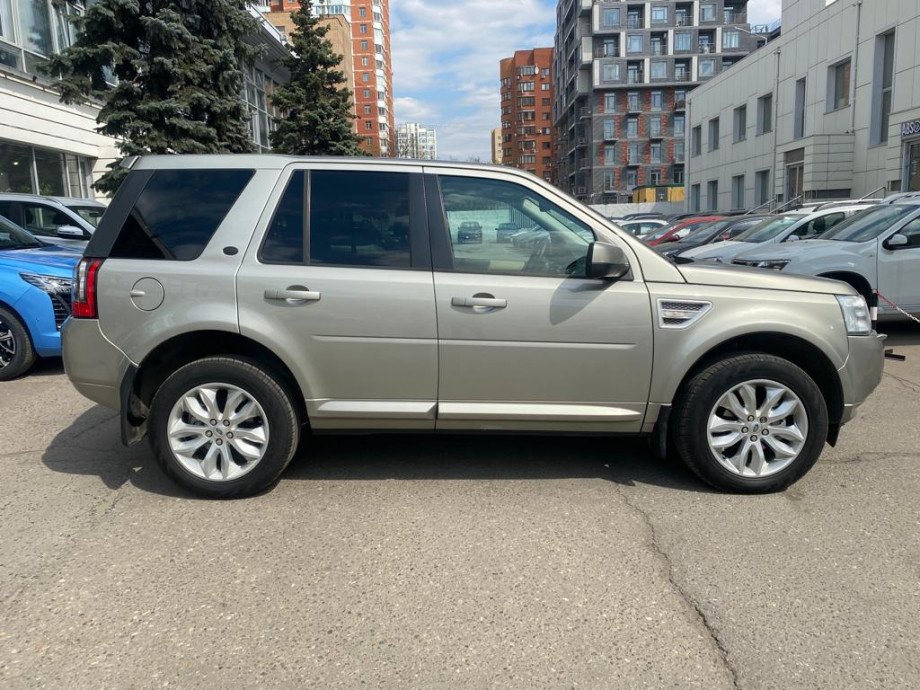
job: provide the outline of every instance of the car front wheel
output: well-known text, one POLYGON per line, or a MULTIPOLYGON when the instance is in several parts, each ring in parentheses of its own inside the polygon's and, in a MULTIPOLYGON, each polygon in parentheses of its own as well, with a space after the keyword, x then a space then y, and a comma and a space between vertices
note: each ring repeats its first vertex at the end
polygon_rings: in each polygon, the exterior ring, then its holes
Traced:
POLYGON ((31 339, 26 328, 18 316, 6 309, 0 308, 0 381, 13 379, 27 372, 35 362, 36 356, 31 339))
POLYGON ((770 355, 753 353, 727 358, 711 365, 691 378, 680 395, 675 409, 674 440, 677 450, 691 470, 710 485, 723 490, 746 493, 761 493, 782 490, 802 477, 817 462, 828 434, 828 414, 825 401, 818 386, 804 370, 787 360, 770 355))
POLYGON ((252 495, 268 487, 276 481, 293 457, 299 438, 299 424, 292 396, 272 372, 251 361, 234 357, 209 357, 191 363, 179 369, 166 380, 154 396, 150 416, 150 441, 157 460, 168 476, 194 492, 208 498, 232 498, 252 495))

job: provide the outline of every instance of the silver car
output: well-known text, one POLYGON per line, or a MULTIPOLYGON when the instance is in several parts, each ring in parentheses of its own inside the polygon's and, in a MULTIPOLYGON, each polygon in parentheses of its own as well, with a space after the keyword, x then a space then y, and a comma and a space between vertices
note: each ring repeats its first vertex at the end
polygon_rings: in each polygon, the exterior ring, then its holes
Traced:
POLYGON ((76 272, 72 316, 63 328, 65 367, 72 382, 87 398, 120 411, 123 441, 129 445, 147 437, 161 466, 173 479, 203 496, 228 497, 252 494, 276 482, 309 428, 315 433, 402 431, 449 432, 591 433, 620 437, 646 436, 660 455, 671 445, 701 478, 720 489, 750 493, 780 490, 803 476, 881 380, 884 340, 874 332, 865 300, 843 282, 733 267, 673 264, 593 211, 531 175, 508 168, 465 164, 241 155, 143 158, 134 165, 100 223, 76 272), (517 246, 484 232, 481 243, 459 243, 457 229, 471 221, 490 228, 509 221, 533 229, 533 241, 517 246))
POLYGON ((106 208, 104 204, 93 200, 68 197, 49 197, 40 195, 11 193, 0 193, 0 214, 21 227, 26 229, 44 243, 78 249, 83 249, 86 245, 106 208))

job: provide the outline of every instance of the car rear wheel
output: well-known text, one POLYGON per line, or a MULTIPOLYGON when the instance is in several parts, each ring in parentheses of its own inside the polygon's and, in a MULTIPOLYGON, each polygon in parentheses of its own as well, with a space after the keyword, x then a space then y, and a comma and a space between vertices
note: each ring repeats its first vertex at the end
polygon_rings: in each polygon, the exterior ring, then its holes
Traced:
POLYGON ((33 365, 36 359, 36 354, 27 330, 22 322, 16 314, 4 308, 0 308, 0 381, 13 379, 27 372, 33 365))
POLYGON ((201 495, 212 498, 231 498, 249 496, 266 488, 275 482, 292 459, 299 440, 299 425, 292 397, 285 387, 271 372, 248 360, 234 357, 209 357, 189 364, 179 369, 164 382, 153 399, 150 416, 150 441, 158 461, 166 473, 180 484, 201 495))
POLYGON ((747 493, 761 493, 782 490, 802 477, 817 461, 827 437, 828 429, 828 413, 825 401, 818 387, 805 371, 787 360, 770 355, 753 353, 731 357, 715 363, 698 373, 687 383, 677 403, 673 438, 678 452, 691 470, 710 485, 723 490, 747 493))

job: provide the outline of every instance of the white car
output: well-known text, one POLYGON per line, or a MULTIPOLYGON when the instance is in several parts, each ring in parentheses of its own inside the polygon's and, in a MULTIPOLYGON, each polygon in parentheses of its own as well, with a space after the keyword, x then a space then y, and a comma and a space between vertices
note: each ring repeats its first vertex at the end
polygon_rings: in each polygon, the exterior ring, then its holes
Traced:
POLYGON ((680 260, 702 261, 720 263, 730 263, 737 256, 762 244, 776 244, 816 238, 859 211, 873 207, 873 203, 861 203, 847 206, 829 208, 807 213, 789 213, 778 216, 775 220, 766 221, 731 240, 689 250, 680 254, 680 260))
POLYGON ((738 265, 778 270, 785 272, 837 279, 850 284, 869 300, 875 292, 879 293, 879 316, 895 316, 899 313, 891 303, 896 304, 909 313, 920 313, 920 199, 915 198, 888 205, 881 205, 854 216, 838 225, 821 239, 803 241, 791 244, 761 246, 736 257, 732 263, 738 265))
POLYGON ((82 249, 92 236, 99 219, 107 207, 101 203, 93 200, 67 197, 49 197, 40 195, 13 193, 0 193, 0 214, 17 225, 26 229, 44 243, 82 249))
POLYGON ((618 227, 636 237, 641 237, 653 231, 668 225, 668 221, 661 219, 651 219, 648 218, 625 221, 615 221, 618 227))

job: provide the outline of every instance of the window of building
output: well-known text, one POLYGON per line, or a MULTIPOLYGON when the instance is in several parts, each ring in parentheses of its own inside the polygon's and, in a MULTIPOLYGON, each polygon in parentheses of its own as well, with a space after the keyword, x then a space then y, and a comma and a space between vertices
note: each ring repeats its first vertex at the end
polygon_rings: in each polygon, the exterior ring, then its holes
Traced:
POLYGON ((518 74, 526 76, 533 76, 537 74, 537 67, 534 65, 526 65, 518 68, 518 74))
POLYGON ((522 92, 530 92, 535 90, 535 83, 531 81, 526 81, 519 84, 519 90, 522 92))
POLYGON ((361 40, 360 45, 361 50, 368 50, 368 41, 366 40, 361 40))
POLYGON ((650 103, 652 111, 661 111, 663 103, 662 92, 658 91, 652 91, 650 97, 650 103))
POLYGON ((637 170, 631 168, 625 170, 625 184, 627 189, 631 191, 637 186, 638 182, 638 174, 637 170))
POLYGON ((682 89, 675 89, 674 94, 674 107, 677 109, 681 109, 685 108, 686 102, 686 90, 682 89))
POLYGON ((359 30, 361 34, 367 34, 368 32, 368 25, 363 23, 359 25, 359 30))
POLYGON ((700 184, 693 184, 690 189, 690 210, 693 212, 699 212, 701 209, 701 188, 700 184))
POLYGON ((616 163, 616 148, 614 144, 609 144, 604 146, 604 163, 607 165, 612 165, 616 163))
POLYGON ((767 203, 772 197, 769 186, 770 184, 770 170, 763 170, 755 172, 755 203, 759 206, 767 203))
POLYGON ((674 184, 678 184, 680 185, 684 184, 684 171, 683 166, 675 166, 672 173, 672 179, 674 184))
POLYGON ((850 84, 851 60, 847 60, 831 67, 828 70, 828 85, 827 104, 828 110, 835 110, 849 106, 850 102, 850 84))
POLYGON ((363 98, 367 99, 371 97, 371 91, 368 89, 364 89, 363 92, 363 98))
POLYGON ((709 151, 714 151, 719 149, 720 141, 720 119, 717 117, 709 121, 708 129, 709 141, 708 143, 709 151))
POLYGON ((603 8, 601 15, 601 22, 603 27, 618 27, 620 24, 620 8, 603 8))
POLYGON ((541 69, 540 70, 540 75, 545 78, 550 76, 550 69, 548 68, 543 68, 541 69))
POLYGON ((732 209, 741 209, 745 208, 745 175, 740 175, 732 177, 732 209))
POLYGON ((604 63, 602 66, 602 71, 601 75, 602 81, 609 82, 614 82, 619 81, 619 77, 620 73, 619 69, 620 65, 617 63, 604 63))
POLYGON ((628 34, 627 39, 627 53, 643 53, 643 36, 640 34, 628 34))
POLYGON ((616 57, 618 54, 618 47, 616 39, 604 39, 602 45, 601 50, 602 56, 607 57, 616 57))
POLYGON ((605 171, 603 181, 603 188, 604 192, 610 192, 615 191, 615 175, 613 171, 605 171))
POLYGON ((708 78, 714 76, 716 60, 713 58, 701 58, 699 61, 699 78, 708 78))
POLYGON ((365 6, 361 6, 360 8, 359 6, 359 17, 364 18, 367 16, 367 9, 365 6))
POLYGON ((543 83, 539 86, 541 86, 541 91, 547 91, 551 90, 551 84, 549 83, 543 83))
POLYGON ((653 138, 661 137, 662 131, 662 125, 661 121, 660 116, 652 116, 649 121, 649 136, 653 138))
POLYGON ((366 66, 365 67, 369 65, 369 59, 366 55, 361 58, 361 62, 362 66, 366 66))
POLYGON ((773 131, 773 93, 758 98, 757 107, 757 134, 760 135, 773 131))
POLYGON ((638 138, 638 117, 628 117, 627 120, 627 138, 638 138))
POLYGON ((110 252, 111 258, 152 259, 190 261, 199 257, 254 174, 253 170, 231 169, 164 170, 155 171, 136 201, 110 252))
POLYGON ((674 137, 683 137, 685 134, 685 116, 681 114, 675 114, 673 117, 673 133, 674 137))
POLYGON ((736 49, 740 48, 740 32, 731 30, 723 30, 722 35, 722 44, 723 50, 736 49))
POLYGON ((650 172, 649 177, 649 184, 653 186, 658 186, 661 181, 661 175, 660 171, 655 170, 650 172))
POLYGON ((658 60, 650 62, 650 73, 652 79, 663 80, 667 78, 667 62, 658 60))
POLYGON ((453 260, 453 269, 458 272, 565 277, 580 277, 567 275, 567 267, 582 262, 594 237, 590 228, 548 199, 538 195, 523 186, 499 180, 464 177, 440 176, 440 183, 444 209, 449 227, 453 260), (497 218, 523 223, 522 227, 534 231, 538 241, 544 240, 553 250, 541 253, 509 253, 507 244, 499 243, 495 232, 483 232, 481 244, 459 243, 458 234, 462 223, 478 223, 483 229, 495 227, 497 218))
POLYGON ((255 66, 244 69, 244 87, 242 91, 242 96, 249 112, 249 127, 251 137, 262 153, 270 150, 270 134, 275 128, 275 118, 279 117, 281 113, 272 105, 271 99, 275 86, 274 82, 255 66))
POLYGON ((551 116, 551 113, 547 112, 546 112, 542 114, 542 119, 543 121, 547 121, 550 120, 551 116))
POLYGON ((94 195, 91 188, 94 160, 71 154, 14 143, 0 141, 0 193, 7 192, 90 198, 94 195))
POLYGON ((364 105, 363 108, 364 114, 369 116, 370 114, 371 116, 372 107, 369 105, 364 105))
POLYGON ((793 136, 797 139, 805 137, 806 115, 806 79, 802 78, 795 82, 794 126, 793 136))
POLYGON ((688 32, 676 32, 674 35, 674 48, 675 52, 689 52, 692 48, 692 34, 688 32))
POLYGON ((367 71, 361 74, 361 79, 363 83, 368 83, 370 80, 370 75, 367 71))
POLYGON ((889 130, 893 83, 894 67, 895 33, 889 32, 876 38, 874 62, 872 119, 870 133, 870 140, 873 144, 886 143, 889 137, 889 130))
POLYGON ((734 109, 733 116, 733 141, 737 143, 746 140, 747 124, 747 109, 746 105, 734 109))
POLYGON ((604 108, 605 112, 610 113, 616 112, 616 94, 605 94, 604 99, 604 108))
POLYGON ((550 104, 551 99, 549 98, 542 98, 541 101, 542 105, 545 106, 550 106, 551 102, 550 104))
POLYGON ((718 208, 718 180, 710 180, 707 184, 707 209, 710 211, 716 211, 718 208))
POLYGON ((533 154, 525 154, 520 157, 521 164, 536 164, 536 156, 533 154))
POLYGON ((702 137, 701 132, 701 124, 692 128, 691 133, 691 156, 697 156, 701 155, 701 141, 702 137))
POLYGON ((627 95, 627 108, 629 112, 638 112, 640 109, 640 96, 638 92, 629 92, 627 95))
POLYGON ((642 67, 638 64, 632 63, 634 64, 627 64, 627 82, 630 84, 635 84, 643 82, 642 67))
POLYGON ((651 20, 653 24, 666 24, 668 21, 668 8, 665 6, 655 6, 651 8, 651 20))
POLYGON ((73 15, 81 14, 82 10, 76 3, 52 2, 45 0, 31 0, 27 2, 14 2, 10 0, 0 0, 0 65, 37 74, 47 57, 70 46, 76 38, 76 30, 70 19, 73 15), (15 21, 18 16, 18 28, 15 21))
POLYGON ((652 142, 650 145, 650 163, 662 163, 662 148, 661 143, 657 142, 652 142))
POLYGON ((365 121, 365 130, 369 131, 373 130, 373 122, 371 121, 365 121))
POLYGON ((615 138, 615 121, 612 119, 605 119, 603 122, 603 135, 605 140, 611 140, 615 138))
POLYGON ((535 97, 520 97, 518 100, 518 106, 535 106, 535 97))
POLYGON ((628 145, 628 165, 637 165, 641 163, 641 142, 630 142, 628 145))
POLYGON ((699 13, 701 22, 709 22, 716 21, 716 5, 712 3, 705 3, 700 5, 699 13))

